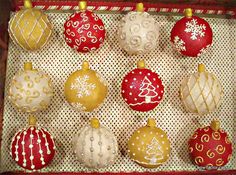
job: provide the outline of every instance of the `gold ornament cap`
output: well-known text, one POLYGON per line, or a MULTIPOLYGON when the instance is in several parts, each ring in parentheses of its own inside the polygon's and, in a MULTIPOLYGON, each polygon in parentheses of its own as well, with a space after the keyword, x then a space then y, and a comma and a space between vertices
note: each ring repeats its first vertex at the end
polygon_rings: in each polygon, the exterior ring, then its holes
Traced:
POLYGON ((192 16, 192 9, 190 8, 186 8, 184 11, 185 17, 191 18, 192 16))
POLYGON ((79 1, 79 10, 81 11, 85 11, 87 8, 87 1, 79 1))
POLYGON ((211 123, 210 127, 215 131, 218 131, 220 128, 220 121, 216 120, 213 120, 211 123))
POLYGON ((139 60, 137 63, 137 67, 141 69, 145 68, 145 61, 143 60, 139 60))
POLYGON ((97 118, 93 118, 90 120, 90 124, 92 128, 99 128, 100 127, 100 123, 98 119, 97 118))
POLYGON ((89 62, 88 61, 84 61, 82 64, 82 69, 85 70, 89 70, 90 69, 89 66, 89 62))
POLYGON ((155 119, 151 118, 150 117, 147 121, 147 126, 150 127, 156 127, 156 123, 155 119))
POLYGON ((25 62, 24 64, 24 68, 25 72, 27 70, 33 70, 32 63, 33 62, 25 62))
POLYGON ((30 115, 28 119, 28 122, 30 126, 35 126, 37 122, 37 120, 35 116, 31 115, 30 115))
POLYGON ((136 11, 139 12, 143 12, 144 11, 144 7, 143 3, 137 3, 136 6, 136 11))
POLYGON ((28 9, 31 8, 32 8, 32 4, 31 0, 24 0, 24 7, 28 9))
POLYGON ((200 73, 205 72, 205 65, 201 63, 201 64, 198 65, 198 72, 200 73))

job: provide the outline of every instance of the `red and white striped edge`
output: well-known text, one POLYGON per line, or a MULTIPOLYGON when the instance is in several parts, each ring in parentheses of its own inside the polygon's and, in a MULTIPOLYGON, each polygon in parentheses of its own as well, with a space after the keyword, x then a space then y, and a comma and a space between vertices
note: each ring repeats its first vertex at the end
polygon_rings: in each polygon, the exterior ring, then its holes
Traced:
MULTIPOLYGON (((214 6, 215 5, 190 5, 178 3, 179 4, 172 4, 156 3, 150 4, 152 3, 144 3, 145 9, 145 11, 152 12, 174 13, 183 13, 184 9, 189 7, 193 9, 193 13, 198 14, 220 15, 228 15, 236 19, 236 8, 232 8, 232 9, 224 7, 222 4, 222 6, 218 5, 214 6)), ((131 2, 103 2, 99 1, 101 2, 88 2, 88 10, 107 11, 131 11, 135 10, 135 3, 131 2)), ((38 0, 33 2, 33 6, 38 9, 45 10, 79 10, 78 5, 79 4, 75 1, 61 1, 53 2, 51 1, 47 2, 40 0, 38 0)), ((23 4, 22 0, 15 5, 16 8, 13 10, 18 10, 22 8, 23 4)))

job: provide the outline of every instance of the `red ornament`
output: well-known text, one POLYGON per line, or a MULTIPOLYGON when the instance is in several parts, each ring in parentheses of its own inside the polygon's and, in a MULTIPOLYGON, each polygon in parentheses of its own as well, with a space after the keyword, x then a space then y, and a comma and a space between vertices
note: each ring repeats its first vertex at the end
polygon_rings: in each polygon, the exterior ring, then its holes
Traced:
POLYGON ((29 121, 30 124, 28 128, 25 128, 16 133, 12 140, 11 147, 11 151, 10 153, 12 157, 16 162, 17 164, 23 168, 30 170, 37 170, 42 168, 46 166, 50 163, 53 158, 55 154, 55 146, 54 141, 51 135, 45 129, 36 127, 35 125, 36 121, 35 117, 31 116, 30 115, 29 121))
POLYGON ((178 21, 176 23, 172 29, 171 34, 171 41, 173 45, 174 48, 180 53, 186 56, 193 57, 198 57, 205 53, 212 44, 213 34, 212 35, 212 30, 208 22, 201 18, 196 16, 192 16, 192 10, 190 9, 186 9, 185 12, 185 17, 184 17, 178 21))
POLYGON ((202 128, 197 129, 194 134, 189 141, 189 147, 190 155, 194 163, 199 166, 204 167, 211 167, 215 168, 223 166, 228 163, 232 155, 232 144, 228 137, 227 133, 221 129, 220 130, 220 125, 219 121, 212 121, 211 126, 209 126, 202 128))
POLYGON ((79 52, 88 52, 93 51, 99 48, 103 44, 105 37, 105 28, 103 23, 101 19, 94 13, 88 10, 86 10, 86 3, 85 1, 81 1, 79 5, 80 5, 80 12, 76 12, 70 16, 68 20, 65 22, 64 27, 64 34, 66 42, 70 47, 78 51, 79 52))
POLYGON ((162 84, 162 82, 157 73, 153 72, 149 69, 147 69, 146 70, 144 61, 139 61, 138 64, 138 68, 135 69, 128 73, 124 78, 122 84, 122 88, 121 90, 122 96, 125 101, 133 110, 145 112, 153 109, 159 104, 163 97, 164 91, 164 87, 162 84))

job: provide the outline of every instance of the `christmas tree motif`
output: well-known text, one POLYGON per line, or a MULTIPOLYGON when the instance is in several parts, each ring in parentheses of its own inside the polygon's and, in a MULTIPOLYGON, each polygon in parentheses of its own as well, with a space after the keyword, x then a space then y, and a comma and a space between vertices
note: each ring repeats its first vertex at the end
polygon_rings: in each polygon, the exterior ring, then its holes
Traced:
POLYGON ((148 163, 152 164, 156 164, 158 160, 164 159, 163 158, 163 153, 161 149, 161 147, 157 139, 154 137, 152 140, 150 145, 147 145, 146 152, 147 156, 144 157, 145 159, 151 161, 148 163))
POLYGON ((150 103, 151 102, 151 98, 156 97, 158 95, 156 91, 155 93, 155 89, 156 89, 152 84, 150 80, 145 76, 144 80, 143 80, 140 88, 141 92, 138 96, 141 97, 145 97, 145 101, 146 103, 150 103))

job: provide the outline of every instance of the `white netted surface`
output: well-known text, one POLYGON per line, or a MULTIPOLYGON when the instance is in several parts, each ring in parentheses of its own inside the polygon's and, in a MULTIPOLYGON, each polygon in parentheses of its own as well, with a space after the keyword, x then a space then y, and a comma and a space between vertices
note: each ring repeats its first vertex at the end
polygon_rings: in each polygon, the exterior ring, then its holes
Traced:
MULTIPOLYGON (((154 117, 157 121, 157 125, 167 132, 171 142, 172 149, 169 161, 164 165, 151 171, 186 170, 195 170, 200 169, 191 163, 188 154, 187 143, 188 139, 199 126, 209 124, 212 119, 216 118, 220 119, 222 126, 229 134, 234 144, 236 127, 234 94, 234 71, 236 36, 235 30, 236 24, 236 20, 206 18, 212 27, 214 34, 214 44, 210 52, 197 59, 183 57, 174 51, 169 43, 170 31, 175 22, 179 17, 171 17, 156 15, 153 16, 162 24, 160 32, 160 42, 158 48, 150 53, 142 56, 128 56, 119 46, 116 36, 117 24, 123 15, 119 14, 98 14, 103 20, 107 30, 107 37, 104 45, 97 53, 79 54, 71 50, 64 41, 63 34, 63 24, 70 13, 48 13, 49 17, 54 26, 53 36, 47 46, 42 50, 35 52, 28 52, 20 49, 10 41, 7 67, 6 90, 8 90, 10 81, 13 76, 23 65, 24 61, 32 61, 35 67, 40 69, 49 74, 53 82, 55 94, 51 104, 47 111, 43 112, 37 113, 38 123, 48 129, 55 138, 57 149, 57 153, 52 163, 41 171, 72 171, 76 172, 83 171, 89 171, 88 169, 80 166, 72 152, 71 140, 73 135, 78 131, 80 127, 88 123, 90 118, 95 116, 99 118, 101 122, 112 130, 118 139, 120 152, 119 157, 114 165, 105 169, 95 171, 112 171, 116 172, 125 171, 148 171, 130 160, 127 156, 127 142, 134 130, 145 124, 148 117, 154 117), (204 117, 199 117, 185 112, 179 97, 179 90, 180 82, 187 74, 197 71, 197 63, 204 63, 209 71, 215 73, 218 78, 222 83, 224 90, 224 100, 219 110, 211 114, 204 117), (145 59, 147 67, 158 73, 161 77, 165 86, 165 100, 154 110, 147 113, 142 113, 130 110, 123 100, 120 94, 120 84, 125 74, 136 67, 136 61, 139 59, 145 59), (64 94, 64 84, 69 74, 80 68, 81 64, 83 60, 87 60, 91 63, 91 68, 98 71, 105 77, 109 84, 109 94, 105 102, 101 108, 91 113, 83 113, 77 112, 70 108, 65 101, 64 94)), ((5 98, 4 121, 2 139, 0 170, 5 171, 13 171, 22 170, 12 159, 9 153, 9 148, 11 139, 17 130, 27 125, 27 114, 16 111, 12 106, 7 98, 5 98)), ((230 163, 222 169, 236 169, 236 157, 234 153, 230 163)))

